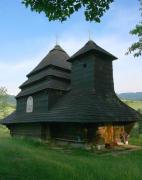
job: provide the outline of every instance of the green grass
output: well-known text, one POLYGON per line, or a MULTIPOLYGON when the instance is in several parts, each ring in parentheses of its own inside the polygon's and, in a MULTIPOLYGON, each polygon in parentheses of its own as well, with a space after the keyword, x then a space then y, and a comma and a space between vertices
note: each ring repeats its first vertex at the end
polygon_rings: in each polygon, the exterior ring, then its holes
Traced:
MULTIPOLYGON (((6 108, 5 112, 6 110, 6 116, 13 112, 15 110, 15 106, 14 105, 10 105, 10 103, 6 108)), ((4 118, 4 115, 1 111, 0 114, 0 119, 4 118)))
POLYGON ((124 154, 119 154, 115 153, 109 154, 106 153, 99 155, 86 150, 78 149, 64 148, 53 148, 53 146, 44 143, 37 140, 23 139, 10 138, 7 128, 1 127, 0 128, 0 180, 118 180, 140 180, 142 176, 142 150, 137 151, 133 152, 128 152, 124 154))
POLYGON ((142 134, 138 134, 140 135, 130 137, 129 143, 132 144, 142 146, 142 134))
POLYGON ((140 110, 139 109, 142 111, 142 101, 135 101, 127 100, 123 100, 123 102, 127 104, 129 106, 136 110, 140 110))

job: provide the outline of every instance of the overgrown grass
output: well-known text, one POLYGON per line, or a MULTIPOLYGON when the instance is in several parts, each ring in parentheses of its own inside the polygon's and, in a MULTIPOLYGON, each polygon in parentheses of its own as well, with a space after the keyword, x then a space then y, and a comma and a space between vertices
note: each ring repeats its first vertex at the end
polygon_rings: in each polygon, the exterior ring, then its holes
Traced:
POLYGON ((32 140, 13 138, 10 137, 6 128, 0 126, 0 180, 121 180, 140 180, 142 176, 142 150, 137 151, 133 152, 128 152, 124 154, 107 154, 99 155, 86 150, 66 148, 55 148, 38 140, 32 140))
POLYGON ((139 135, 133 136, 131 137, 129 141, 130 144, 139 145, 137 146, 142 146, 142 134, 137 134, 139 135))

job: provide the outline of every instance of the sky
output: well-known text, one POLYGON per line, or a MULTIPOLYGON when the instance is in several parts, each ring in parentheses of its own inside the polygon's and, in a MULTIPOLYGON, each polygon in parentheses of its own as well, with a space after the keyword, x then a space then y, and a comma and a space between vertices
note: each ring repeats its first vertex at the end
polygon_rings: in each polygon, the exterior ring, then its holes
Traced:
POLYGON ((142 57, 135 58, 131 55, 126 56, 125 53, 130 45, 138 39, 128 33, 140 21, 139 0, 116 0, 112 3, 110 8, 101 19, 101 23, 89 22, 85 21, 85 18, 83 14, 83 9, 72 15, 70 19, 62 23, 58 21, 49 22, 43 13, 39 14, 31 11, 28 7, 28 9, 20 2, 23 0, 5 0, 0 2, 0 87, 4 86, 8 89, 8 93, 15 95, 19 92, 19 86, 26 80, 26 76, 48 53, 56 44, 56 34, 58 37, 58 44, 63 47, 70 56, 80 49, 89 39, 89 30, 91 35, 91 39, 103 48, 118 57, 118 60, 114 61, 113 68, 115 90, 117 93, 126 92, 137 92, 142 91, 142 57))

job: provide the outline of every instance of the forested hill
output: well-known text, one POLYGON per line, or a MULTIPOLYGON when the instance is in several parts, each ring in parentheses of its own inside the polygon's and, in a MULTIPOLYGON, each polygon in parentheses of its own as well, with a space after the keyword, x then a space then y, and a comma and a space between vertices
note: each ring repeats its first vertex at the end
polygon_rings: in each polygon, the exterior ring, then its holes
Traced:
POLYGON ((137 101, 142 100, 142 92, 130 93, 132 92, 128 93, 121 93, 117 95, 122 99, 128 100, 132 100, 137 101))
POLYGON ((16 105, 16 100, 14 95, 8 95, 8 103, 14 105, 16 105))

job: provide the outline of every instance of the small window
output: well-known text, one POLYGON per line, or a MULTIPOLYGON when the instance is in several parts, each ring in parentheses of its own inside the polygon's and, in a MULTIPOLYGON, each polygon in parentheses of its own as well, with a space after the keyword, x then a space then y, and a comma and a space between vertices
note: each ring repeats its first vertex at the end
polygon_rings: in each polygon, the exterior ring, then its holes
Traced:
POLYGON ((33 97, 31 96, 29 96, 27 100, 26 111, 28 113, 33 112, 33 97))
POLYGON ((83 64, 83 67, 86 68, 87 66, 87 64, 83 64))

